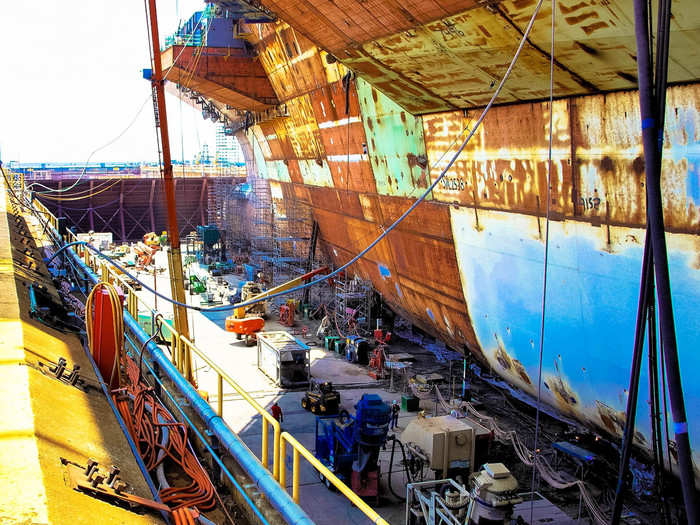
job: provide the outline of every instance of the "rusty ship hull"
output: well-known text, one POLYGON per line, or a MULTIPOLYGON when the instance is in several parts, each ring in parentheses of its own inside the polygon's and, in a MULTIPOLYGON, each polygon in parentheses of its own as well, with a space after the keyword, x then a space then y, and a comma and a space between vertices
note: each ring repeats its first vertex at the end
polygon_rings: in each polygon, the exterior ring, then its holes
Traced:
MULTIPOLYGON (((457 350, 469 352, 512 387, 533 399, 537 394, 545 236, 549 207, 550 248, 543 364, 543 400, 561 414, 615 436, 621 435, 627 397, 646 222, 643 156, 631 3, 559 2, 554 85, 556 100, 549 105, 549 13, 544 8, 504 93, 441 183, 388 237, 354 265, 353 271, 371 282, 395 311, 457 350), (548 204, 547 183, 550 116, 552 123, 552 172, 548 204)), ((204 97, 232 122, 245 154, 249 178, 268 179, 275 208, 281 214, 287 201, 308 203, 320 228, 320 237, 336 266, 346 262, 402 214, 438 176, 479 115, 516 48, 535 2, 416 2, 262 0, 270 21, 239 25, 239 48, 202 48, 199 53, 176 46, 163 51, 165 66, 174 69, 187 91, 204 97)), ((662 181, 670 270, 681 370, 695 464, 700 466, 700 386, 694 377, 700 363, 695 347, 700 325, 700 61, 700 9, 690 1, 676 3, 687 16, 673 20, 662 181)), ((640 395, 637 443, 649 447, 650 427, 646 395, 640 395)), ((225 11, 252 5, 238 1, 216 2, 225 11)))

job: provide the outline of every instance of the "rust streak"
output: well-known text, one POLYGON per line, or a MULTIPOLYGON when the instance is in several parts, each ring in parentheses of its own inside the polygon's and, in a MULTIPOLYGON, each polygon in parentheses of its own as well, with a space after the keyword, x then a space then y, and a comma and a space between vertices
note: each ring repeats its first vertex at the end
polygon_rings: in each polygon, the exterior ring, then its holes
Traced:
MULTIPOLYGON (((388 66, 368 53, 363 49, 357 50, 367 59, 380 65, 387 70, 391 71, 404 82, 415 88, 420 93, 426 93, 445 104, 445 107, 453 109, 457 109, 457 107, 447 100, 436 94, 424 86, 414 81, 388 66)), ((406 88, 409 86, 403 86, 406 88)))
MULTIPOLYGON (((567 73, 578 83, 584 88, 590 91, 595 92, 601 91, 596 86, 576 73, 572 71, 555 58, 554 63, 558 68, 567 73)), ((495 7, 497 13, 512 27, 517 31, 519 35, 523 36, 524 33, 517 24, 514 23, 503 11, 499 6, 495 7)), ((552 55, 532 42, 530 38, 526 39, 530 46, 550 61, 552 55)))

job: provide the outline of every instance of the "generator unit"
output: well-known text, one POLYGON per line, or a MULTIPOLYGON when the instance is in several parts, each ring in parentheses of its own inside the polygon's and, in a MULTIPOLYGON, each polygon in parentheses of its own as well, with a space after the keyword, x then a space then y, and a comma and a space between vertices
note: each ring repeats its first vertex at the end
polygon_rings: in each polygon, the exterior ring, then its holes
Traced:
POLYGON ((408 453, 414 460, 436 472, 436 477, 453 477, 459 474, 466 476, 472 472, 476 466, 486 459, 491 438, 491 432, 476 421, 465 418, 459 418, 449 415, 434 417, 425 417, 419 415, 408 423, 405 429, 401 434, 400 441, 406 446, 408 453))
POLYGON ((405 524, 410 525, 436 525, 440 523, 448 523, 470 525, 513 525, 521 522, 514 519, 514 506, 523 501, 517 492, 519 486, 517 481, 503 463, 488 463, 477 473, 471 475, 469 481, 469 488, 463 486, 451 479, 445 479, 407 484, 406 513, 405 524))

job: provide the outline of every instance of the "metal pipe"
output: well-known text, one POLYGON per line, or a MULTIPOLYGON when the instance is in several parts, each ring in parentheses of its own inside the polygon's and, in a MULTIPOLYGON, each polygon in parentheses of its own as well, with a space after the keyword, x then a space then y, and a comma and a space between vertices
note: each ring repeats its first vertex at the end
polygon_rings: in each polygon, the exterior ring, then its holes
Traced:
MULTIPOLYGON (((152 87, 155 92, 158 112, 158 122, 161 134, 163 165, 163 182, 167 206, 168 230, 170 245, 169 257, 172 295, 175 300, 185 304, 184 281, 180 248, 180 239, 177 221, 173 172, 168 133, 168 126, 164 90, 164 80, 162 70, 157 19, 156 0, 149 0, 149 12, 153 58, 153 68, 152 87)), ((174 319, 176 332, 189 339, 189 328, 186 310, 182 306, 174 305, 174 319)), ((192 380, 191 371, 187 370, 187 380, 192 380)))
POLYGON ((299 451, 294 447, 293 454, 293 493, 292 498, 295 503, 299 504, 299 498, 300 500, 299 491, 300 469, 300 458, 299 451))
POLYGON ((267 421, 263 418, 261 418, 262 430, 262 440, 261 461, 264 467, 268 469, 268 460, 269 454, 268 450, 269 444, 269 429, 267 421))
MULTIPOLYGON (((154 363, 161 367, 162 371, 176 387, 225 448, 245 471, 256 485, 266 496, 270 502, 290 524, 313 524, 311 520, 300 507, 293 502, 282 488, 278 485, 270 474, 252 454, 244 443, 230 430, 222 419, 173 366, 169 359, 165 356, 157 345, 152 341, 146 345, 146 349, 154 363)), ((125 315, 124 324, 142 343, 148 341, 149 337, 131 316, 125 315)))
POLYGON ((221 375, 218 375, 218 393, 217 408, 217 412, 220 417, 223 417, 223 379, 221 375))
MULTIPOLYGON (((650 301, 648 305, 648 326, 649 342, 648 346, 649 378, 649 388, 651 413, 652 445, 654 453, 654 467, 656 496, 660 503, 659 508, 663 525, 670 523, 670 516, 664 488, 664 457, 662 443, 659 389, 657 337, 655 306, 654 301, 650 301)), ((650 281, 650 288, 649 297, 654 297, 654 284, 650 281)))
MULTIPOLYGON (((646 29, 648 17, 646 0, 634 0, 635 29, 637 46, 637 60, 642 131, 646 170, 647 202, 647 213, 648 227, 651 231, 659 310, 660 329, 664 344, 664 354, 667 372, 669 393, 674 424, 674 431, 678 452, 678 466, 688 523, 694 525, 698 524, 698 512, 691 452, 677 350, 664 227, 660 177, 660 169, 659 128, 656 120, 654 100, 652 92, 651 71, 648 53, 649 45, 649 37, 646 29)), ((665 97, 665 93, 657 93, 657 97, 665 97)), ((669 2, 666 9, 670 9, 669 2)))
POLYGON ((647 228, 643 255, 642 272, 636 322, 632 364, 628 394, 625 424, 623 433, 622 448, 613 510, 611 520, 611 525, 618 525, 621 516, 625 478, 630 459, 634 436, 639 380, 644 346, 647 307, 649 299, 648 294, 650 289, 649 282, 652 275, 653 258, 650 240, 650 230, 647 228))
MULTIPOLYGON (((252 454, 244 443, 230 430, 222 419, 173 366, 169 359, 165 356, 157 345, 151 341, 146 345, 146 349, 154 362, 158 364, 167 377, 171 380, 224 447, 234 458, 273 505, 290 524, 313 524, 311 520, 300 507, 293 502, 282 488, 278 485, 270 474, 252 454)), ((142 342, 148 341, 148 335, 143 331, 135 320, 129 316, 125 316, 125 324, 137 337, 142 342)))

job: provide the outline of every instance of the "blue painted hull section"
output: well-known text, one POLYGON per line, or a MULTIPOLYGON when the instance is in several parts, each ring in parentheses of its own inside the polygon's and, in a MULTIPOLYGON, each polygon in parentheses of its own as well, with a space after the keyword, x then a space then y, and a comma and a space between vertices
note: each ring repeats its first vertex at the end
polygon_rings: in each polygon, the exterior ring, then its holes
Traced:
MULTIPOLYGON (((606 229, 576 222, 551 222, 543 359, 543 400, 564 414, 614 434, 620 433, 626 405, 640 281, 644 230, 614 227, 611 231, 612 243, 608 245, 606 229)), ((478 231, 471 210, 452 210, 452 223, 463 285, 478 341, 494 371, 519 388, 536 397, 537 387, 545 241, 537 236, 537 218, 498 212, 480 214, 478 231)), ((700 465, 700 384, 695 375, 700 368, 700 354, 697 350, 697 336, 700 332, 700 274, 691 236, 668 233, 670 273, 681 371, 695 462, 700 465)), ((648 447, 650 443, 650 427, 647 364, 645 359, 641 378, 637 425, 637 444, 648 447)), ((543 233, 546 221, 540 220, 543 233)))

